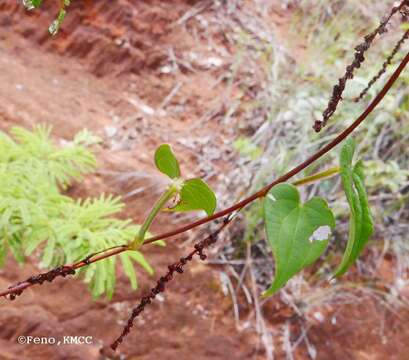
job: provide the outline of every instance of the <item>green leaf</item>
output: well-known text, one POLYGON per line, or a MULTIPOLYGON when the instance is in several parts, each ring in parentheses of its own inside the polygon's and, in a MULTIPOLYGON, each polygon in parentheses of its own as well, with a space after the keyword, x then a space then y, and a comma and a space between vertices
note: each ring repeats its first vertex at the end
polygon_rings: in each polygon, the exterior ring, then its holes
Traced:
POLYGON ((407 31, 408 29, 409 31, 409 23, 405 22, 406 23, 402 23, 400 26, 401 30, 407 31))
MULTIPOLYGON (((66 188, 74 179, 79 180, 83 174, 94 169, 96 164, 95 158, 88 146, 97 140, 87 131, 80 132, 73 140, 65 142, 63 147, 57 147, 52 140, 50 127, 39 125, 32 131, 21 128, 12 128, 13 139, 0 131, 0 266, 4 264, 6 253, 11 251, 18 262, 24 262, 24 255, 29 255, 38 250, 42 252, 41 262, 44 267, 53 267, 65 263, 72 263, 84 258, 88 255, 115 246, 130 243, 138 234, 140 226, 132 223, 132 219, 124 220, 117 218, 125 203, 118 198, 111 195, 102 195, 98 198, 90 198, 76 201, 61 193, 61 188, 66 188)), ((92 292, 94 299, 106 292, 108 298, 112 296, 115 285, 115 260, 110 258, 88 267, 81 271, 92 292)), ((143 257, 138 257, 139 262, 149 273, 152 269, 143 257)), ((130 264, 135 268, 134 258, 129 257, 130 264)), ((157 245, 165 244, 161 240, 157 245)))
POLYGON ((159 171, 160 171, 168 176, 173 179, 180 177, 180 172, 179 163, 174 154, 169 144, 161 144, 157 149, 154 156, 155 164, 159 171))
POLYGON ((23 251, 21 239, 17 236, 16 235, 12 235, 12 236, 9 240, 9 245, 16 260, 16 261, 20 264, 24 263, 24 259, 25 260, 23 251))
POLYGON ((34 7, 39 8, 42 2, 42 0, 31 0, 31 4, 32 3, 34 7))
POLYGON ((5 263, 6 255, 7 254, 6 251, 4 240, 2 240, 4 239, 0 240, 0 267, 3 267, 5 263))
POLYGON ((132 261, 133 260, 139 264, 142 267, 151 275, 154 273, 154 270, 144 257, 143 254, 138 251, 128 251, 128 252, 120 254, 120 258, 122 263, 123 269, 130 281, 132 289, 136 289, 138 286, 134 265, 132 261))
POLYGON ((133 260, 137 262, 140 266, 144 268, 144 269, 148 274, 153 275, 154 271, 154 270, 151 266, 147 261, 141 252, 137 251, 130 251, 129 254, 129 256, 133 258, 133 260))
POLYGON ((107 263, 104 259, 104 261, 98 262, 93 266, 96 266, 96 271, 92 288, 92 295, 95 300, 97 298, 104 293, 106 288, 105 287, 108 273, 107 272, 107 263))
POLYGON ((86 268, 83 270, 85 274, 84 278, 84 282, 87 283, 91 283, 95 275, 96 271, 96 267, 95 266, 91 266, 86 268))
POLYGON ((217 202, 216 196, 211 188, 202 179, 197 178, 191 179, 184 182, 180 194, 180 200, 178 204, 170 210, 181 212, 196 210, 204 210, 209 216, 213 214, 216 208, 217 202))
POLYGON ((334 217, 325 200, 321 198, 315 197, 304 204, 300 204, 300 197, 296 187, 289 184, 279 184, 271 189, 265 199, 264 206, 265 227, 269 244, 272 249, 275 260, 276 267, 274 280, 269 289, 264 292, 263 296, 270 296, 282 287, 295 274, 318 259, 325 249, 328 243, 328 237, 330 230, 335 227, 335 222, 334 217))
POLYGON ((106 290, 106 295, 109 300, 111 300, 114 292, 115 285, 116 279, 115 268, 115 264, 116 260, 115 257, 110 257, 112 258, 107 259, 107 269, 106 290))
POLYGON ((352 161, 356 145, 354 139, 350 138, 345 143, 341 150, 340 158, 341 176, 343 186, 350 209, 350 218, 349 235, 346 249, 343 256, 341 263, 335 271, 334 276, 338 277, 344 274, 348 269, 356 260, 362 251, 365 245, 373 233, 373 222, 364 185, 363 163, 359 160, 353 168, 352 161))
POLYGON ((119 255, 122 263, 123 269, 125 273, 130 281, 132 289, 136 289, 138 285, 136 277, 136 275, 133 264, 130 258, 129 259, 129 254, 124 253, 119 255))
POLYGON ((50 238, 52 239, 49 239, 43 253, 42 262, 42 266, 47 267, 48 267, 51 265, 54 254, 55 247, 56 243, 54 238, 50 238))
POLYGON ((39 8, 42 2, 42 0, 23 0, 23 4, 26 9, 29 10, 33 10, 35 8, 39 8))
POLYGON ((84 129, 77 133, 72 141, 74 145, 79 146, 81 145, 88 146, 101 143, 102 139, 99 137, 95 135, 87 129, 84 129))
POLYGON ((158 240, 154 242, 151 244, 156 245, 162 247, 166 247, 166 242, 163 240, 158 240))
POLYGON ((63 8, 61 8, 56 19, 52 22, 48 29, 50 34, 54 36, 57 34, 61 26, 61 25, 65 18, 66 14, 66 10, 63 8))
POLYGON ((262 149, 258 146, 256 144, 252 143, 250 139, 243 137, 241 137, 234 141, 233 146, 241 155, 249 157, 251 160, 255 160, 259 158, 262 154, 263 153, 262 149))

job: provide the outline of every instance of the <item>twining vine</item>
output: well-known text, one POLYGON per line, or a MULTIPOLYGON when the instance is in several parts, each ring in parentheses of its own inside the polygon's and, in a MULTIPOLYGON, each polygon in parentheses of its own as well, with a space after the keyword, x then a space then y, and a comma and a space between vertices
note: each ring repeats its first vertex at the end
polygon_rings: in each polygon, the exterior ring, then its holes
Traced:
MULTIPOLYGON (((111 348, 115 351, 132 329, 135 318, 162 292, 165 291, 167 283, 173 279, 176 274, 182 274, 186 265, 196 256, 202 260, 206 260, 205 250, 216 242, 219 234, 233 219, 240 210, 257 199, 264 198, 266 232, 276 263, 276 272, 274 281, 271 286, 263 295, 270 296, 283 286, 294 274, 312 263, 321 256, 328 242, 328 237, 335 225, 334 217, 325 200, 317 197, 301 204, 297 186, 317 180, 322 180, 339 172, 350 209, 350 230, 346 249, 341 263, 335 271, 334 276, 341 276, 358 257, 373 231, 372 219, 365 190, 362 160, 353 163, 355 144, 351 137, 347 140, 341 151, 340 166, 314 175, 292 184, 285 183, 348 138, 378 105, 399 77, 409 61, 408 52, 380 91, 356 120, 336 137, 304 161, 255 193, 226 209, 216 212, 216 198, 211 188, 200 178, 184 179, 181 175, 178 162, 169 145, 163 144, 155 151, 155 166, 163 173, 169 177, 170 183, 166 190, 153 207, 147 218, 129 244, 116 245, 104 250, 97 251, 70 265, 59 266, 52 270, 38 275, 32 276, 1 292, 0 296, 8 296, 12 301, 29 287, 52 281, 56 278, 75 274, 77 270, 96 262, 129 252, 135 252, 143 246, 183 233, 204 224, 224 217, 223 221, 215 231, 194 245, 194 250, 169 266, 166 274, 159 278, 155 286, 144 296, 133 310, 120 336, 112 343, 111 348), (149 236, 148 231, 157 214, 164 209, 178 212, 204 210, 208 216, 185 226, 156 236, 149 236), (172 207, 167 208, 170 199, 175 199, 177 204, 172 207), (279 235, 277 229, 284 229, 285 236, 279 235), (293 224, 301 224, 301 233, 293 224), (294 246, 303 253, 301 257, 294 246), (293 241, 287 241, 289 236, 293 241)), ((364 41, 356 47, 353 61, 334 87, 327 107, 324 111, 322 120, 316 120, 313 127, 317 133, 325 126, 336 110, 346 86, 347 81, 354 77, 354 71, 362 66, 367 51, 377 36, 387 31, 387 26, 393 15, 399 12, 407 21, 409 0, 405 0, 393 8, 385 20, 372 32, 364 37, 364 41)), ((366 95, 369 89, 383 74, 409 36, 407 29, 378 72, 356 99, 360 100, 366 95)), ((31 0, 29 5, 35 8, 40 6, 41 0, 31 0)), ((64 1, 64 7, 69 5, 69 1, 64 1)))

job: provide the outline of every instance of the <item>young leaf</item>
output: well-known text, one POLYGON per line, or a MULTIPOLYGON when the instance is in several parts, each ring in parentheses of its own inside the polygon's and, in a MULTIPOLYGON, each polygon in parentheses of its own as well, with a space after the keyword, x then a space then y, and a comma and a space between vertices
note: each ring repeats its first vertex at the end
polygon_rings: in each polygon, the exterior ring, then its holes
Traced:
POLYGON ((146 272, 151 275, 153 275, 154 271, 154 270, 150 264, 147 261, 141 252, 137 251, 130 251, 129 254, 130 257, 135 261, 142 267, 143 267, 146 272))
POLYGON ((36 8, 40 7, 42 0, 23 0, 23 4, 26 9, 28 10, 32 10, 36 8))
POLYGON ((97 262, 94 266, 96 266, 96 269, 95 280, 93 284, 92 293, 93 298, 95 299, 97 298, 105 292, 106 286, 107 275, 108 275, 107 271, 106 262, 105 263, 101 262, 97 262))
POLYGON ((155 241, 151 244, 156 245, 162 247, 166 247, 166 242, 163 240, 159 240, 155 241))
POLYGON ((194 178, 196 179, 191 179, 184 182, 180 194, 180 202, 174 207, 170 210, 180 212, 196 210, 204 210, 209 216, 213 214, 216 208, 217 200, 215 195, 212 189, 208 186, 206 182, 198 178, 194 178))
POLYGON ((3 267, 5 262, 6 256, 6 252, 4 240, 0 240, 0 267, 3 267))
POLYGON ((368 240, 373 233, 373 222, 364 185, 363 163, 360 161, 352 168, 352 161, 356 145, 354 140, 350 137, 341 150, 340 159, 341 177, 343 186, 350 209, 350 219, 349 236, 346 249, 342 259, 341 263, 335 271, 334 276, 338 277, 344 274, 352 263, 355 262, 368 240))
POLYGON ((130 280, 132 289, 136 289, 138 285, 137 282, 136 275, 133 264, 128 255, 130 254, 122 253, 124 254, 120 254, 120 258, 122 262, 123 269, 125 273, 129 279, 130 280))
POLYGON ((34 6, 34 7, 39 8, 42 2, 42 0, 33 0, 31 1, 34 6))
MULTIPOLYGON (((55 267, 62 264, 75 262, 91 254, 114 246, 130 243, 138 234, 140 226, 132 224, 131 219, 123 220, 116 218, 124 205, 119 199, 109 195, 93 199, 74 200, 60 193, 61 188, 65 188, 73 180, 94 169, 96 164, 94 156, 87 147, 95 142, 96 138, 86 131, 81 132, 71 141, 65 142, 62 148, 57 147, 51 139, 50 126, 35 126, 34 132, 19 127, 12 130, 13 139, 0 131, 0 266, 4 264, 5 255, 10 250, 18 262, 24 262, 24 255, 29 255, 40 248, 42 253, 42 265, 46 267, 55 267)), ((94 298, 106 293, 109 298, 113 294, 115 283, 115 258, 110 258, 80 271, 84 276, 84 280, 88 283, 94 298)), ((138 258, 149 273, 153 269, 145 262, 138 258)), ((129 257, 132 267, 135 262, 135 258, 129 257)))
POLYGON ((155 164, 159 171, 165 174, 172 179, 180 177, 179 163, 172 151, 170 145, 166 144, 161 144, 157 149, 154 156, 155 164))
POLYGON ((132 260, 136 262, 147 272, 151 275, 154 273, 154 269, 152 267, 145 258, 141 252, 137 251, 129 251, 119 255, 121 260, 124 272, 127 276, 130 281, 132 289, 137 289, 138 285, 136 274, 132 260))
POLYGON ((110 257, 112 258, 106 259, 107 274, 106 285, 106 295, 108 300, 111 300, 113 296, 115 285, 116 280, 115 265, 116 261, 115 257, 110 257))
POLYGON ((269 289, 264 292, 263 296, 269 296, 281 288, 295 274, 318 259, 325 249, 328 243, 328 236, 330 232, 335 226, 335 222, 334 217, 325 200, 321 198, 315 197, 304 204, 300 204, 300 197, 296 187, 289 184, 279 184, 270 190, 264 202, 264 210, 265 224, 268 241, 272 249, 275 260, 276 267, 274 280, 269 289))
POLYGON ((12 235, 8 243, 13 254, 16 260, 19 264, 23 264, 25 260, 23 250, 21 239, 16 235, 12 235))

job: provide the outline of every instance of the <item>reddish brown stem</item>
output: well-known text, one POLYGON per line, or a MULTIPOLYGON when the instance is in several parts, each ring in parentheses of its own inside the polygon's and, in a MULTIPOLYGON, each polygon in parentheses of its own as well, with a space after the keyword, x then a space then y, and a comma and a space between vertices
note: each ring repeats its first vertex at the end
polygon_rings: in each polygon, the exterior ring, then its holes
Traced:
MULTIPOLYGON (((272 182, 257 192, 232 206, 209 216, 192 223, 169 232, 163 233, 145 240, 144 245, 180 234, 241 209, 248 204, 259 198, 264 197, 269 190, 274 186, 288 180, 300 172, 327 153, 334 148, 346 138, 362 123, 381 101, 399 77, 409 61, 409 52, 406 55, 377 96, 371 102, 362 114, 347 128, 334 139, 303 162, 288 172, 272 182)), ((122 246, 103 253, 71 265, 66 265, 65 268, 77 269, 90 264, 118 254, 128 250, 128 246, 122 246)), ((0 297, 12 294, 17 294, 34 284, 25 281, 0 292, 0 297)))
POLYGON ((64 265, 56 268, 44 273, 34 276, 27 279, 18 283, 14 286, 9 287, 8 289, 0 293, 0 297, 10 295, 10 300, 14 300, 18 296, 26 289, 34 285, 41 285, 44 281, 52 282, 55 278, 60 276, 65 277, 68 275, 75 275, 75 270, 88 265, 97 261, 116 255, 125 251, 129 249, 128 245, 123 245, 115 247, 104 250, 99 253, 90 255, 78 262, 70 265, 64 265))
POLYGON ((348 137, 368 116, 373 111, 393 85, 409 61, 409 53, 408 53, 382 89, 365 110, 354 122, 334 139, 300 164, 292 169, 257 192, 234 205, 221 211, 192 223, 169 232, 164 233, 150 238, 145 241, 144 244, 148 244, 158 240, 163 239, 180 234, 210 221, 217 219, 242 208, 256 199, 264 197, 271 188, 279 183, 285 182, 300 172, 327 153, 348 137))

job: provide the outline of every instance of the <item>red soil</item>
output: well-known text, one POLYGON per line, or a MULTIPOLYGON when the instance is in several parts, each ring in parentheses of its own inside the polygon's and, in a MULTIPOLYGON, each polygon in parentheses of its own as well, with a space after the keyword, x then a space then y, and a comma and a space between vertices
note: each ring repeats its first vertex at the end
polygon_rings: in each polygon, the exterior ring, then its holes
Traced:
MULTIPOLYGON (((203 152, 217 148, 224 152, 223 141, 232 137, 231 129, 226 129, 208 115, 223 107, 222 95, 227 86, 218 80, 222 66, 208 67, 198 60, 213 54, 200 32, 188 21, 180 26, 173 26, 197 1, 122 0, 79 3, 73 5, 60 35, 52 39, 46 32, 55 11, 50 4, 44 11, 28 15, 16 1, 4 0, 0 5, 0 129, 6 130, 15 125, 29 126, 42 122, 53 125, 56 139, 69 137, 85 126, 105 138, 105 143, 98 150, 99 172, 69 191, 76 196, 93 196, 105 191, 123 195, 137 186, 150 187, 154 190, 128 200, 125 215, 141 222, 146 204, 152 202, 164 180, 154 171, 151 159, 155 147, 162 142, 171 142, 183 159, 183 170, 192 174, 210 174, 210 181, 216 183, 229 165, 225 158, 215 155, 209 166, 199 165, 203 152), (108 171, 136 171, 147 175, 140 180, 121 182, 108 171), (178 72, 170 73, 172 55, 180 60, 178 72), (196 54, 196 59, 189 62, 195 67, 189 70, 187 58, 192 59, 191 52, 196 54), (164 103, 165 98, 175 90, 174 96, 164 103), (111 128, 115 128, 116 134, 110 137, 111 128)), ((101 300, 93 301, 85 285, 79 281, 58 279, 54 283, 31 288, 13 303, 0 300, 0 359, 100 359, 99 350, 103 344, 107 345, 119 334, 132 308, 156 280, 138 271, 140 288, 134 293, 123 275, 119 277, 116 292, 112 301, 101 300), (93 337, 93 345, 19 345, 16 340, 19 335, 49 336, 84 335, 93 337)), ((255 333, 237 330, 234 324, 230 299, 222 294, 216 271, 197 261, 189 266, 189 271, 170 284, 163 301, 154 302, 139 319, 120 351, 128 359, 260 359, 265 358, 255 333)), ((386 312, 385 334, 378 334, 379 310, 373 303, 326 309, 326 320, 309 328, 309 340, 317 349, 317 359, 408 359, 407 330, 386 312), (335 312, 339 320, 335 326, 330 320, 335 312)), ((188 251, 188 247, 178 248, 173 240, 165 249, 147 247, 147 256, 159 276, 170 263, 188 251)), ((0 272, 0 287, 4 288, 39 271, 33 258, 22 268, 10 260, 0 272)), ((294 315, 291 309, 276 310, 276 301, 267 304, 264 310, 270 326, 282 323, 294 315)), ((172 226, 164 215, 153 230, 162 231, 172 226)), ((297 359, 309 358, 304 346, 299 346, 294 355, 297 359)), ((228 55, 231 51, 220 38, 212 39, 228 55)), ((286 358, 278 340, 276 346, 277 358, 286 358)))

